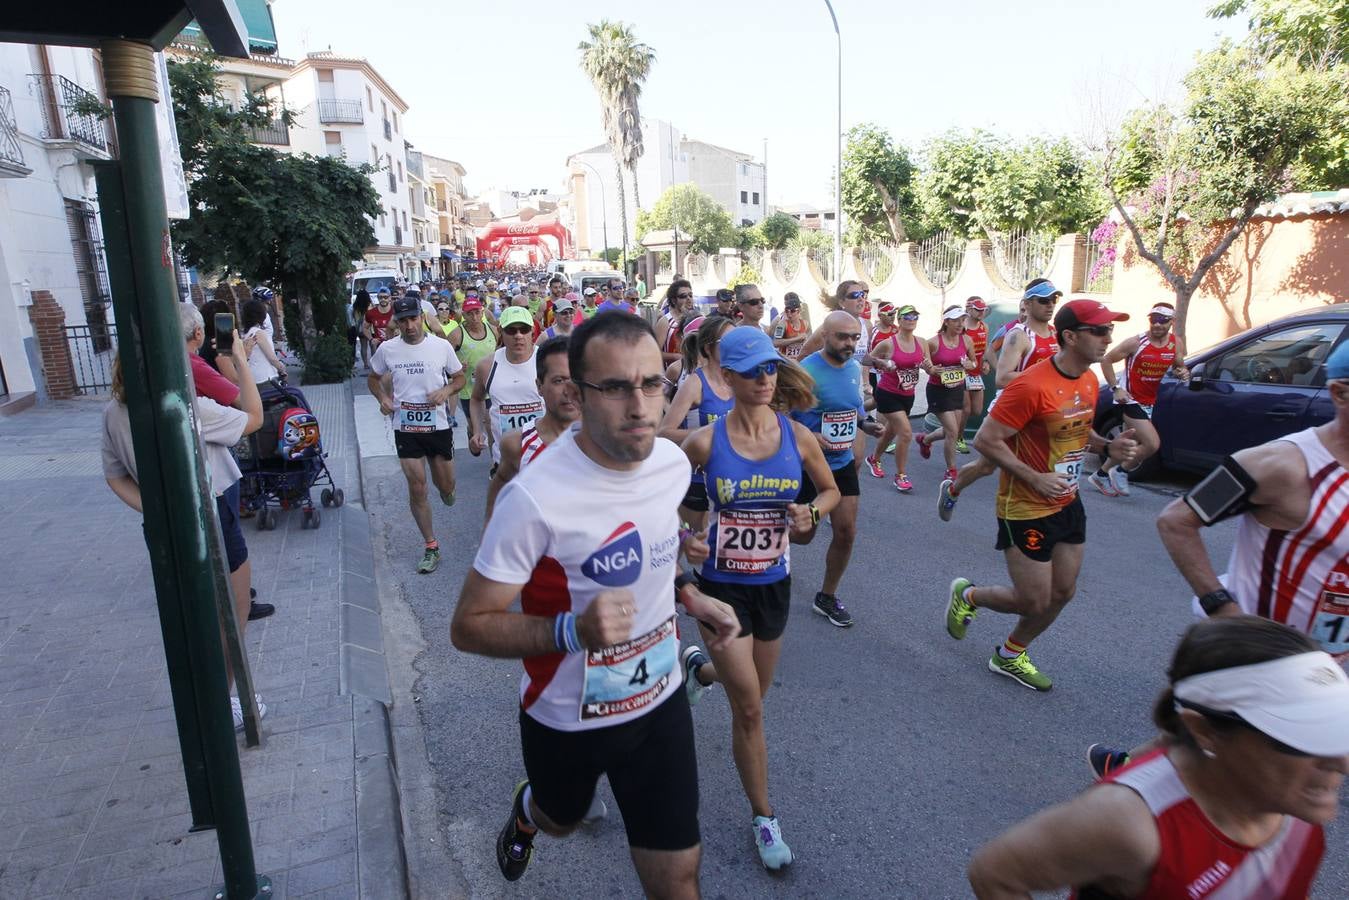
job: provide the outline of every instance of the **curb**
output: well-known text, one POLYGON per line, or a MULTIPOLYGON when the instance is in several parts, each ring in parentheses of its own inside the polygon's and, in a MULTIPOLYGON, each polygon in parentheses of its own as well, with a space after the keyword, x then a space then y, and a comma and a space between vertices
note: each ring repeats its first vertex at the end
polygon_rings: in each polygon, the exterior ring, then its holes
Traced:
POLYGON ((365 484, 358 441, 357 446, 357 471, 362 485, 362 503, 340 507, 344 549, 339 622, 339 670, 340 692, 353 698, 354 765, 359 896, 365 898, 411 897, 405 841, 404 821, 389 709, 393 702, 383 645, 383 631, 375 573, 370 517, 364 506, 365 484))

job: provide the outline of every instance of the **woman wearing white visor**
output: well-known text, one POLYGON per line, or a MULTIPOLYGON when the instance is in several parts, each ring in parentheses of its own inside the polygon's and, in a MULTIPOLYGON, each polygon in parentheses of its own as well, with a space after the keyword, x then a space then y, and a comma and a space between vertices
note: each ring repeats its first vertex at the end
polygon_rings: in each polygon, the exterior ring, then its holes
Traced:
MULTIPOLYGON (((1153 716, 1164 737, 1162 747, 1129 763, 1075 798, 1020 823, 979 850, 970 865, 969 877, 978 898, 1029 898, 1032 892, 1074 887, 1078 898, 1308 898, 1325 848, 1323 825, 1336 817, 1339 791, 1349 764, 1349 680, 1341 667, 1302 633, 1270 620, 1244 616, 1200 621, 1184 634, 1169 670, 1170 686, 1160 694, 1153 716)), ((1330 885, 1325 897, 1339 893, 1330 885)))

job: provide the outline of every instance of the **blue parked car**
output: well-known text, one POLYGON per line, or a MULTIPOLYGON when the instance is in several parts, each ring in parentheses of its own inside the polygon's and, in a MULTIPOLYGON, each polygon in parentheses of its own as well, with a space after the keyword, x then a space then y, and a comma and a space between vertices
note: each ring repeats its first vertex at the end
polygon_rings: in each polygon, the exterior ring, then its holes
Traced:
MULTIPOLYGON (((1333 419, 1334 409, 1325 385, 1325 360, 1344 337, 1349 320, 1349 302, 1279 318, 1188 356, 1187 365, 1192 375, 1188 384, 1169 374, 1161 381, 1152 419, 1161 439, 1161 450, 1141 466, 1135 477, 1146 478, 1164 467, 1205 473, 1227 455, 1333 419)), ((1122 413, 1113 403, 1113 392, 1103 384, 1097 406, 1096 432, 1108 436, 1121 430, 1122 413)))

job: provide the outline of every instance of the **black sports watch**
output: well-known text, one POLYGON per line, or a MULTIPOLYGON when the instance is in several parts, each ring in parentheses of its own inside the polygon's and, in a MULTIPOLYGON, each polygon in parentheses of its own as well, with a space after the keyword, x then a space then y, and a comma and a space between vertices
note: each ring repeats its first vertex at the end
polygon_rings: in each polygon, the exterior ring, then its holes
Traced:
POLYGON ((821 515, 817 506, 812 501, 807 507, 810 513, 812 525, 818 525, 820 521, 821 515))
POLYGON ((1220 588, 1200 597, 1199 603, 1205 614, 1211 616, 1223 607, 1229 604, 1236 604, 1235 600, 1225 588, 1220 588))

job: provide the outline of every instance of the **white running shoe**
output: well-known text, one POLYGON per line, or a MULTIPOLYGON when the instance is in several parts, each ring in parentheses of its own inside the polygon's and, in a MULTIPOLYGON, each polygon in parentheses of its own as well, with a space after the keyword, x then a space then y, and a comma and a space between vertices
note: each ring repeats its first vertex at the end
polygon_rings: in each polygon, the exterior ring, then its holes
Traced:
POLYGON ((1104 477, 1094 472, 1089 475, 1087 481, 1103 495, 1109 497, 1115 497, 1119 495, 1112 482, 1113 471, 1104 477))
POLYGON ((1111 484, 1119 495, 1124 496, 1130 496, 1129 477, 1121 466, 1117 466, 1108 473, 1111 484))
POLYGON ((792 852, 782 838, 780 823, 776 816, 770 817, 756 816, 751 823, 761 861, 765 868, 774 871, 791 864, 794 860, 792 852))
MULTIPOLYGON (((244 731, 244 723, 243 712, 241 702, 236 696, 230 696, 234 727, 236 731, 244 731)), ((258 711, 258 716, 260 720, 266 716, 267 708, 260 695, 255 693, 255 699, 258 711)))

